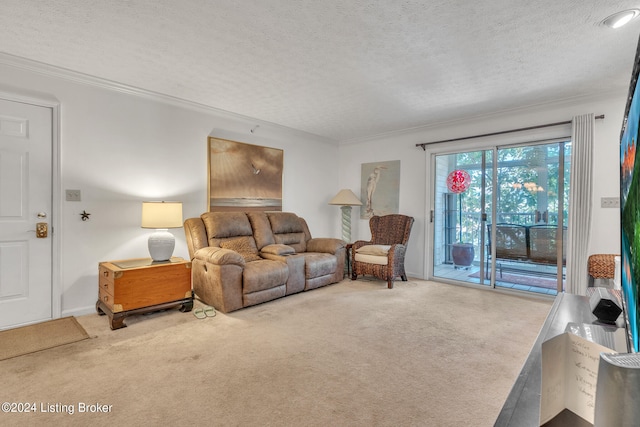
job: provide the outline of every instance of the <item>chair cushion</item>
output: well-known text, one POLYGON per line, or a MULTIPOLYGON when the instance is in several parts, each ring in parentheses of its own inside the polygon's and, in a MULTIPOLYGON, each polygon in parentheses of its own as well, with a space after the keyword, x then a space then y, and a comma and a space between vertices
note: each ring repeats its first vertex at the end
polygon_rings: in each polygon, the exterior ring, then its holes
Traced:
POLYGON ((385 265, 389 264, 388 263, 388 257, 386 256, 382 256, 370 255, 358 253, 356 251, 355 257, 355 261, 360 262, 372 264, 385 265))
POLYGON ((256 261, 261 259, 254 241, 253 237, 249 236, 245 236, 234 239, 222 241, 220 244, 220 248, 229 249, 237 252, 244 258, 246 262, 256 261))
POLYGON ((357 249, 356 252, 357 253, 365 255, 382 256, 386 257, 391 246, 389 245, 366 245, 357 249))

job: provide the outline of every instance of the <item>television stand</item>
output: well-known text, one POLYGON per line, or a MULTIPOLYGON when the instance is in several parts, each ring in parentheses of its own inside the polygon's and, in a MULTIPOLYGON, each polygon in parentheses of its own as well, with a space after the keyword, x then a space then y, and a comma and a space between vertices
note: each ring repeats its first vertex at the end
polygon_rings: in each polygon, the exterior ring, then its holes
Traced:
MULTIPOLYGON (((565 332, 568 323, 593 324, 603 325, 597 322, 597 318, 592 314, 587 296, 562 293, 557 296, 546 320, 515 383, 502 408, 494 427, 526 427, 539 427, 541 386, 541 354, 542 343, 565 332)), ((624 334, 625 329, 610 325, 611 334, 624 334)), ((618 340, 625 342, 624 347, 620 345, 612 349, 621 353, 627 353, 626 340, 618 340)), ((610 343, 597 342, 609 347, 610 343)))

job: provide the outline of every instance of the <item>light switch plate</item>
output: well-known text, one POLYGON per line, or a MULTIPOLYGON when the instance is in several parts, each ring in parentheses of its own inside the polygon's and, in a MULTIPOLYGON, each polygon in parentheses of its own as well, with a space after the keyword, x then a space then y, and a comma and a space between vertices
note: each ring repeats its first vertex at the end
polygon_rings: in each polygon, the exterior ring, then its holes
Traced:
POLYGON ((601 200, 601 208, 620 208, 620 199, 617 197, 602 197, 601 200))
POLYGON ((72 190, 68 189, 64 191, 66 196, 66 201, 81 201, 81 191, 79 190, 72 190))

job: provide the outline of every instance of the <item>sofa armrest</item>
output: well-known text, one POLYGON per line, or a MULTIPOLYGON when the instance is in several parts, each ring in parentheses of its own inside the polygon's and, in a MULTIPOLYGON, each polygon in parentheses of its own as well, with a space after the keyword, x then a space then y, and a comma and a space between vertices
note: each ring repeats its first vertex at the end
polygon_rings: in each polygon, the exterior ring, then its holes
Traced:
POLYGON ((263 247, 260 251, 260 255, 268 254, 281 256, 295 254, 295 249, 290 246, 282 244, 271 244, 263 247))
POLYGON ((345 248, 346 244, 343 240, 334 238, 311 238, 307 243, 307 252, 317 252, 335 254, 341 249, 345 248))
POLYGON ((193 290, 200 300, 209 305, 214 306, 217 310, 226 313, 243 308, 243 273, 245 265, 244 258, 238 253, 229 249, 214 247, 206 247, 195 252, 195 256, 192 262, 192 280, 193 290))
POLYGON ((206 247, 196 251, 193 258, 216 265, 237 265, 241 267, 245 267, 245 260, 238 252, 228 249, 216 247, 206 247))
POLYGON ((186 241, 188 248, 190 259, 193 259, 196 251, 209 246, 207 235, 204 224, 201 218, 190 218, 185 221, 183 226, 185 233, 186 241))

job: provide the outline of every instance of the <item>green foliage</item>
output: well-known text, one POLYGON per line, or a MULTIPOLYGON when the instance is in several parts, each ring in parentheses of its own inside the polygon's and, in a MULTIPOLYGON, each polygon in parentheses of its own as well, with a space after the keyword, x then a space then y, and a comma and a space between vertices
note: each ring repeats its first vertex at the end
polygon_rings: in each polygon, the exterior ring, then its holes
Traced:
MULTIPOLYGON (((525 184, 537 184, 544 191, 549 209, 557 212, 558 193, 558 153, 560 144, 555 143, 539 146, 531 146, 502 149, 498 151, 498 211, 506 213, 521 213, 533 214, 539 206, 539 191, 525 189, 525 184)), ((463 203, 463 212, 476 213, 481 212, 482 178, 482 151, 476 151, 457 154, 456 159, 457 168, 464 169, 471 175, 471 188, 464 194, 463 203)), ((492 151, 488 151, 486 161, 485 185, 486 191, 485 210, 489 213, 493 188, 492 151)), ((568 208, 569 185, 569 167, 568 162, 565 168, 564 191, 564 212, 568 208)), ((566 152, 565 159, 569 158, 570 152, 566 152)))
MULTIPOLYGON (((551 144, 536 145, 508 148, 498 150, 497 169, 497 222, 506 222, 527 225, 536 223, 536 211, 548 212, 547 222, 551 224, 557 223, 558 216, 564 219, 566 226, 569 202, 569 178, 571 143, 555 143, 551 144), (565 164, 564 171, 564 185, 562 213, 558 215, 559 150, 564 147, 565 164)), ((485 202, 484 210, 487 214, 487 222, 491 223, 491 206, 493 193, 495 186, 493 180, 493 150, 485 150, 485 170, 483 174, 482 165, 483 151, 475 151, 453 154, 456 169, 464 169, 471 175, 471 186, 462 196, 462 220, 461 241, 466 242, 479 242, 482 207, 483 176, 484 174, 485 202)))

